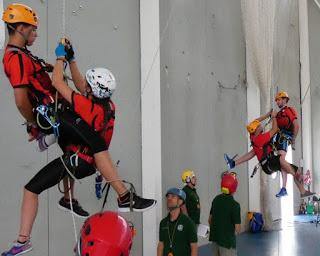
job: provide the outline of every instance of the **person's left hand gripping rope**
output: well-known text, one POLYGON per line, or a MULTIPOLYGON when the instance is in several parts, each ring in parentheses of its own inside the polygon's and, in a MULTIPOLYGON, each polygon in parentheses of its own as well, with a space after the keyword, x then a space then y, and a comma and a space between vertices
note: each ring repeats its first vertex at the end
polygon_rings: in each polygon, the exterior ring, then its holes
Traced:
POLYGON ((66 53, 65 49, 65 45, 61 43, 59 43, 55 50, 55 52, 57 59, 61 59, 65 60, 66 58, 67 53, 66 53))

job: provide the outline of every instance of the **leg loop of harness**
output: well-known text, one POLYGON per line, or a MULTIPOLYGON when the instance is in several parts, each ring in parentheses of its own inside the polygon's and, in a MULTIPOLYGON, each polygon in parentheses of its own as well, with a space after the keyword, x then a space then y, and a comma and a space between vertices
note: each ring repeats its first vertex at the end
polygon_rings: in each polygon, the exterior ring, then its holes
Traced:
POLYGON ((70 161, 70 165, 74 168, 78 167, 79 163, 78 160, 79 162, 79 157, 77 153, 77 152, 75 153, 71 155, 70 155, 69 159, 70 161))
MULTIPOLYGON (((74 172, 71 171, 67 166, 65 161, 68 159, 65 160, 63 159, 61 155, 60 157, 60 161, 61 160, 63 164, 65 169, 70 176, 70 177, 76 181, 79 181, 80 184, 81 182, 74 176, 74 172)), ((66 158, 70 157, 69 158, 70 164, 73 168, 75 171, 75 168, 78 166, 73 163, 73 166, 72 163, 72 159, 74 159, 74 155, 76 155, 76 153, 70 156, 69 155, 68 153, 66 157, 66 158)), ((77 160, 76 161, 77 163, 77 160)))
MULTIPOLYGON (((65 170, 74 181, 78 181, 81 185, 81 181, 75 177, 74 173, 76 168, 78 165, 78 157, 76 153, 75 153, 71 155, 70 154, 66 154, 64 157, 60 156, 60 159, 63 165, 65 170), (69 169, 66 163, 67 162, 69 162, 71 167, 72 167, 72 171, 69 169)), ((63 193, 67 192, 67 191, 63 191, 60 186, 60 182, 58 185, 59 192, 60 191, 63 195, 63 193)), ((61 179, 59 180, 62 180, 63 175, 64 171, 64 169, 61 173, 61 179)), ((71 189, 70 185, 69 187, 68 185, 68 191, 71 189)))

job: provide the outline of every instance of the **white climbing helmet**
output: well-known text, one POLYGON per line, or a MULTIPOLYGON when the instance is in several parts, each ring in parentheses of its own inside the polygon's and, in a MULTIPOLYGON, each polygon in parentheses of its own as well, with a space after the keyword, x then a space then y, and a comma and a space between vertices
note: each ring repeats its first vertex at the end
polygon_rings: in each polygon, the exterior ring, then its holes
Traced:
POLYGON ((105 68, 92 68, 94 69, 89 69, 86 73, 86 79, 92 90, 92 94, 96 97, 101 99, 106 98, 110 98, 115 90, 116 88, 116 83, 115 78, 111 71, 105 68))

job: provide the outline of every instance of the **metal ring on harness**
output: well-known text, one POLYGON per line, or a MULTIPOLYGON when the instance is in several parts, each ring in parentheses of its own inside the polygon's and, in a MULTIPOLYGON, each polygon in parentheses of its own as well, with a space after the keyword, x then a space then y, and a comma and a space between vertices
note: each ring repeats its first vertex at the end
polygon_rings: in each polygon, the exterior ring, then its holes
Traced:
POLYGON ((59 135, 59 128, 58 128, 60 124, 57 119, 56 115, 52 108, 46 105, 41 105, 36 108, 37 114, 37 123, 41 129, 48 130, 52 128, 55 135, 57 138, 59 135), (40 114, 50 125, 51 126, 43 126, 40 122, 39 118, 40 114))
POLYGON ((77 152, 73 154, 69 157, 70 161, 70 165, 73 167, 78 167, 78 161, 79 157, 77 153, 77 152))

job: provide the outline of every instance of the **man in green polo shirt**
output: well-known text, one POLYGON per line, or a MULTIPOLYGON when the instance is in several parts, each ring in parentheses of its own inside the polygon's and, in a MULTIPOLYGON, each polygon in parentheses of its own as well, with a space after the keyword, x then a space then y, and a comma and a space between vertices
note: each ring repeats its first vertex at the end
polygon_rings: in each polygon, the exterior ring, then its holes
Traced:
POLYGON ((240 224, 241 224, 240 207, 239 203, 234 200, 233 195, 236 191, 238 183, 235 173, 227 172, 223 174, 221 181, 221 187, 222 193, 214 198, 212 204, 208 221, 210 225, 210 232, 209 241, 212 241, 213 253, 214 256, 218 255, 221 256, 233 256, 237 255, 236 248, 236 234, 239 234, 241 229, 240 224))
POLYGON ((189 217, 182 213, 180 208, 186 199, 186 195, 184 191, 180 189, 176 188, 172 188, 167 191, 166 195, 167 203, 167 207, 170 213, 160 222, 159 233, 159 241, 157 249, 157 256, 197 256, 198 254, 197 235, 195 226, 193 222, 189 217))
POLYGON ((186 193, 186 199, 185 203, 181 208, 183 213, 187 214, 193 221, 197 227, 200 223, 200 200, 196 190, 197 179, 193 171, 189 169, 185 169, 182 174, 181 177, 182 181, 185 185, 182 190, 186 193))

